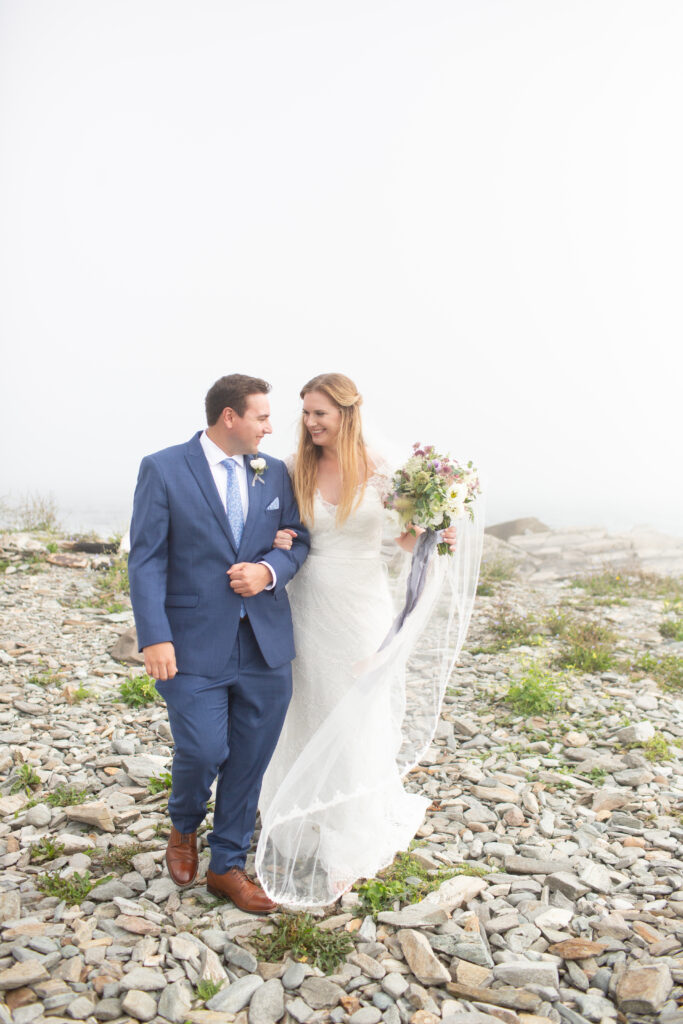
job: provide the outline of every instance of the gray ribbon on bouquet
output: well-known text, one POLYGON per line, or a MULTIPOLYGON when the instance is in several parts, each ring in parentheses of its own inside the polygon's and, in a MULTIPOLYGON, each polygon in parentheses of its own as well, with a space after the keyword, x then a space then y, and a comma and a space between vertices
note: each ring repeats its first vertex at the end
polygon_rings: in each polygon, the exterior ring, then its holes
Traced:
POLYGON ((428 529, 419 535, 414 549, 407 583, 405 605, 394 621, 387 635, 380 646, 379 651, 385 649, 401 628, 405 620, 415 607, 424 589, 430 557, 439 542, 442 532, 428 529))

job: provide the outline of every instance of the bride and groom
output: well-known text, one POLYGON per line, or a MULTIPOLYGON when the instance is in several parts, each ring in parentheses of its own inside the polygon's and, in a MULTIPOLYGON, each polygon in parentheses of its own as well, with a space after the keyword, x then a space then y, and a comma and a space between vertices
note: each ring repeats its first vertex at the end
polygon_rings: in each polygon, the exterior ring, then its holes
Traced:
MULTIPOLYGON (((217 780, 207 888, 249 912, 266 913, 278 903, 330 903, 359 877, 375 874, 415 835, 429 801, 404 791, 400 778, 431 738, 440 699, 435 695, 410 718, 411 706, 425 704, 424 680, 411 687, 406 668, 407 654, 427 616, 410 614, 413 633, 359 677, 353 666, 377 652, 394 615, 381 550, 385 519, 383 498, 390 481, 385 468, 369 453, 362 436, 359 395, 352 381, 340 374, 323 374, 304 385, 301 436, 291 465, 258 451, 262 440, 270 432, 269 383, 235 373, 217 380, 206 396, 207 427, 188 442, 143 458, 135 494, 129 565, 131 593, 140 649, 165 701, 175 745, 169 810, 172 826, 166 856, 169 874, 180 887, 192 884, 198 869, 196 830, 204 819, 213 781, 217 780), (261 886, 244 872, 259 805, 263 824, 256 860, 261 886), (419 723, 412 741, 402 731, 406 722, 419 723)), ((402 533, 398 544, 409 551, 416 538, 402 533)), ((455 546, 455 530, 445 538, 455 546)))

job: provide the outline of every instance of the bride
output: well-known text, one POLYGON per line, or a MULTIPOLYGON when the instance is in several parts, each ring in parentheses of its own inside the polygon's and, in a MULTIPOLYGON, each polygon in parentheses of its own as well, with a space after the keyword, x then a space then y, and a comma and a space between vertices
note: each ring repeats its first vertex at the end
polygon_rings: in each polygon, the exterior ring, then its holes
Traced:
MULTIPOLYGON (((443 538, 459 555, 464 537, 467 600, 461 603, 458 636, 433 656, 432 672, 409 670, 408 657, 438 605, 446 566, 434 564, 423 596, 401 630, 378 655, 396 614, 382 548, 389 515, 382 504, 392 479, 387 466, 364 445, 360 413, 361 397, 350 378, 336 373, 315 377, 302 388, 303 410, 299 447, 290 472, 302 519, 311 531, 311 549, 305 564, 288 587, 297 655, 293 665, 293 696, 276 751, 264 778, 260 803, 262 826, 256 857, 256 870, 269 897, 287 905, 324 905, 334 901, 360 877, 372 877, 407 846, 422 822, 429 800, 405 791, 400 778, 420 759, 433 737, 445 687, 443 656, 463 641, 479 562, 465 529, 450 527, 443 538)), ((417 537, 393 530, 400 548, 411 552, 417 537)), ((281 531, 274 545, 289 548, 293 534, 281 531)), ((436 558, 433 563, 454 562, 463 578, 462 559, 436 558)), ((454 608, 446 616, 449 635, 454 608)))

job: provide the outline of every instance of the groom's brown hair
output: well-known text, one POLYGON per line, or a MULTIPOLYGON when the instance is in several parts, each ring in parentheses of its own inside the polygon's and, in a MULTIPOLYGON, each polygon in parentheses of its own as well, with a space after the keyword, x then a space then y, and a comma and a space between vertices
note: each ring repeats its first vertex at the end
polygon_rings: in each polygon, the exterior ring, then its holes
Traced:
POLYGON ((214 383, 207 393, 205 403, 207 422, 209 426, 213 426, 218 420, 225 408, 231 408, 240 418, 244 415, 248 396, 255 393, 267 394, 271 389, 271 385, 262 379, 240 374, 231 374, 221 378, 214 383))

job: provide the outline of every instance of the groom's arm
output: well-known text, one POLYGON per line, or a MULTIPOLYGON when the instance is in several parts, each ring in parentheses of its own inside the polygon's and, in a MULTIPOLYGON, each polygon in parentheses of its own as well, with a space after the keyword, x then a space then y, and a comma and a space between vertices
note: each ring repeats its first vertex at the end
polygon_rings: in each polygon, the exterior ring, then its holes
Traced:
POLYGON ((279 530, 289 529, 296 533, 291 549, 285 550, 274 548, 267 553, 267 561, 272 567, 276 575, 274 593, 277 597, 283 592, 286 585, 301 567, 309 552, 310 544, 309 532, 302 523, 286 466, 283 462, 281 466, 283 477, 282 488, 283 500, 280 512, 279 530))
POLYGON ((168 534, 170 517, 165 485, 158 467, 149 455, 141 463, 134 499, 134 506, 131 524, 131 548, 129 558, 130 593, 135 618, 139 648, 145 652, 145 666, 148 673, 156 678, 172 678, 175 673, 175 657, 171 627, 165 609, 168 566, 168 534))

